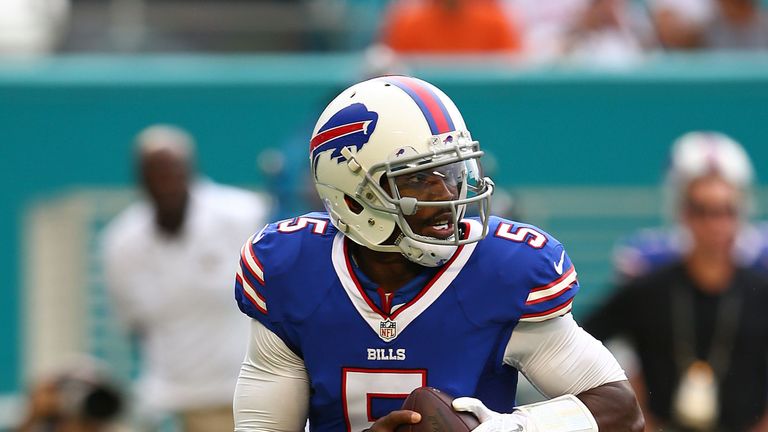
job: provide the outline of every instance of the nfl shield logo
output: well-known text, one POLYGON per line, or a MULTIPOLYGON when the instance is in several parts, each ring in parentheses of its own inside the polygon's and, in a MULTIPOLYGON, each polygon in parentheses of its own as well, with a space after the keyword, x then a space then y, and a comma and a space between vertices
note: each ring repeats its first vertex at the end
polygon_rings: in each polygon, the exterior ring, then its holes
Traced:
POLYGON ((394 339, 397 335, 397 331, 396 322, 388 319, 385 321, 380 321, 380 336, 383 340, 388 341, 394 339))

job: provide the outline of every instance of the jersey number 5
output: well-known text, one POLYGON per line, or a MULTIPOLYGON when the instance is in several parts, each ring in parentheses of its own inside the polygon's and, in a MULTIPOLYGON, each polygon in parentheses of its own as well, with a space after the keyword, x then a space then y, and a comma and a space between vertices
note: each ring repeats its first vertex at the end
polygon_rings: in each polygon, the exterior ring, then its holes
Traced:
POLYGON ((303 229, 311 225, 313 234, 324 234, 328 224, 327 220, 305 217, 299 217, 291 220, 284 221, 278 224, 278 231, 282 233, 292 233, 303 229))
POLYGON ((376 420, 372 413, 372 404, 375 399, 404 399, 415 389, 426 385, 427 372, 422 369, 379 369, 343 368, 342 383, 342 401, 347 431, 360 431, 366 429, 376 420))
POLYGON ((513 225, 506 223, 500 223, 495 234, 498 237, 517 242, 523 242, 536 249, 542 248, 547 242, 546 236, 542 233, 530 227, 517 227, 513 232, 512 229, 513 225))

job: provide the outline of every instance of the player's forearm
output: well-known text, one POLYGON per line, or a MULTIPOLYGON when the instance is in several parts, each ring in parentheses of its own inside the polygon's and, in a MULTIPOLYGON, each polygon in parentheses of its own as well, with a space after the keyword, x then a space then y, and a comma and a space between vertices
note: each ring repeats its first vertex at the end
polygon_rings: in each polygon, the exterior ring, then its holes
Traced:
POLYGON ((644 420, 633 390, 627 381, 618 381, 605 384, 583 392, 576 396, 588 407, 597 422, 600 431, 623 431, 642 432, 644 428, 644 420))

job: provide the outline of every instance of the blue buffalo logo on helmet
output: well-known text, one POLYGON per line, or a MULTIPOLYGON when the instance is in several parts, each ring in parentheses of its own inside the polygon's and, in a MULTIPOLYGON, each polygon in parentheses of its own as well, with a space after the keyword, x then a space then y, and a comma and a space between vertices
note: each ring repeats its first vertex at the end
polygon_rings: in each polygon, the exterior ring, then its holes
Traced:
POLYGON ((330 157, 340 163, 347 159, 340 152, 345 147, 355 147, 358 151, 367 143, 375 129, 378 119, 378 113, 368 110, 366 106, 361 103, 355 103, 341 110, 335 114, 320 128, 315 136, 310 140, 310 150, 312 157, 313 168, 316 167, 319 156, 329 150, 333 150, 330 157))

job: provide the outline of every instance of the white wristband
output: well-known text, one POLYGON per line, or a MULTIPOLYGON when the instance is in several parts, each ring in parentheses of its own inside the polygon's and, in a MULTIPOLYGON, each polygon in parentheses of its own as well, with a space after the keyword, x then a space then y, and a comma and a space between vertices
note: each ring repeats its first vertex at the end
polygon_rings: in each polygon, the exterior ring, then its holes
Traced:
POLYGON ((525 414, 528 421, 526 432, 598 432, 598 426, 596 421, 587 407, 575 395, 567 394, 545 401, 516 407, 515 410, 525 414))

